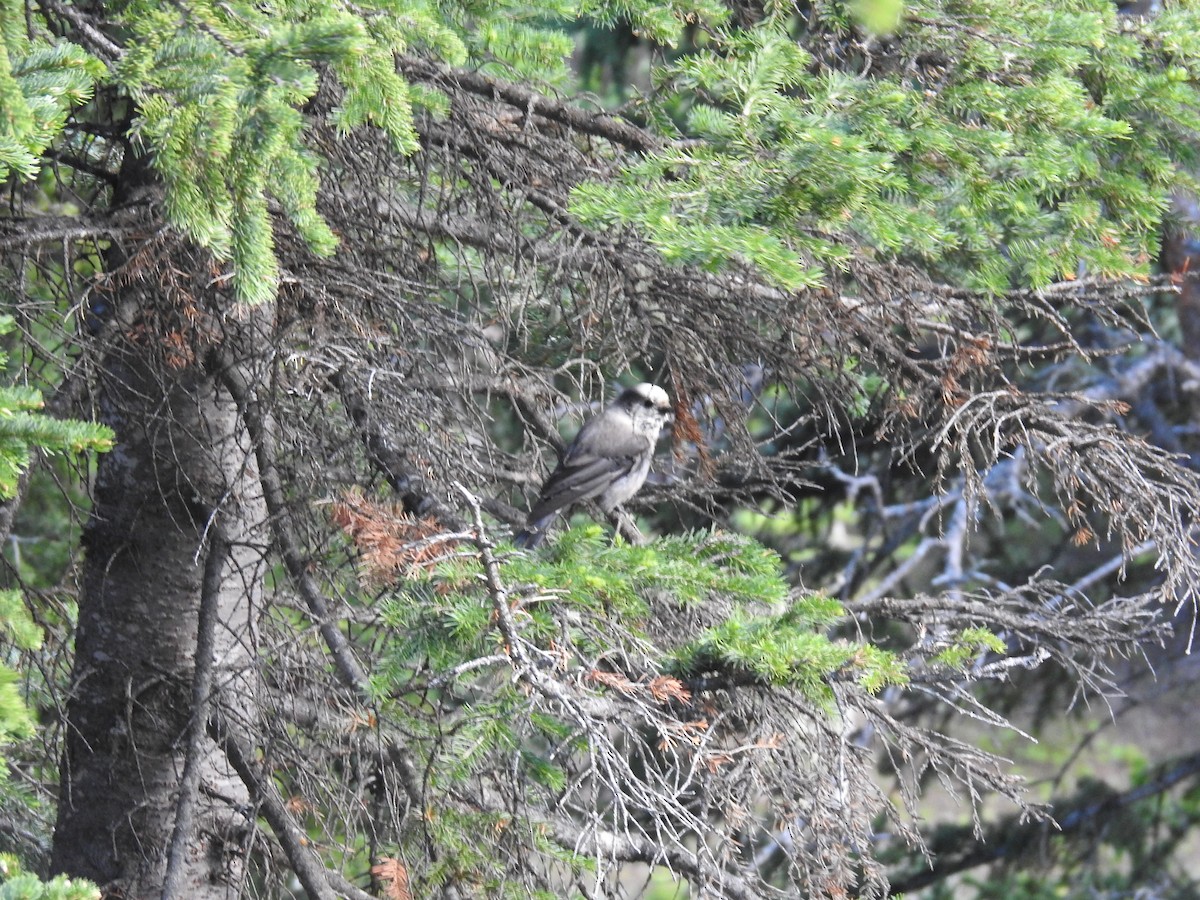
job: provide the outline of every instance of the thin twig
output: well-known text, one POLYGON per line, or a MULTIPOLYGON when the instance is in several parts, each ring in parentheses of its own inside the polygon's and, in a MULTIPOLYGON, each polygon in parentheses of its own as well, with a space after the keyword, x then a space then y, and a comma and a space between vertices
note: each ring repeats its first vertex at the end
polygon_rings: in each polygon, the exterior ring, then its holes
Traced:
POLYGON ((212 687, 216 626, 218 622, 222 575, 228 552, 228 543, 222 524, 213 517, 208 524, 208 548, 201 587, 191 700, 191 715, 186 734, 185 764, 180 781, 175 820, 168 853, 168 858, 161 900, 171 900, 183 896, 183 881, 187 868, 186 858, 194 835, 195 811, 205 750, 205 738, 212 687))
MULTIPOLYGON (((255 763, 252 745, 233 731, 228 717, 218 707, 214 712, 210 726, 210 734, 218 744, 261 810, 288 859, 289 863, 311 900, 337 900, 338 895, 330 885, 329 874, 311 849, 308 837, 289 813, 286 803, 270 775, 260 771, 255 763)), ((371 897, 364 893, 363 898, 371 897)))

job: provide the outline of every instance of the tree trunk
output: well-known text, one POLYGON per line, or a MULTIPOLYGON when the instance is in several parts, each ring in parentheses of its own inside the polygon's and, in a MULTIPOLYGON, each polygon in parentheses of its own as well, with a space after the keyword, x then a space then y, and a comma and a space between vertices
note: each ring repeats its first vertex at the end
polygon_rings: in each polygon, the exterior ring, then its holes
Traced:
MULTIPOLYGON (((234 406, 197 359, 173 369, 164 336, 148 329, 136 341, 126 340, 108 356, 98 395, 103 419, 118 433, 117 447, 100 458, 93 513, 84 537, 86 552, 60 804, 53 849, 53 870, 94 880, 114 897, 161 897, 187 748, 203 577, 213 521, 219 524, 230 547, 213 601, 216 607, 213 684, 237 716, 254 717, 252 623, 260 608, 263 544, 255 535, 265 518, 253 453, 234 406)), ((215 744, 202 734, 198 746, 201 777, 193 827, 181 860, 185 898, 240 897, 245 870, 243 844, 252 823, 244 816, 247 792, 215 744)))

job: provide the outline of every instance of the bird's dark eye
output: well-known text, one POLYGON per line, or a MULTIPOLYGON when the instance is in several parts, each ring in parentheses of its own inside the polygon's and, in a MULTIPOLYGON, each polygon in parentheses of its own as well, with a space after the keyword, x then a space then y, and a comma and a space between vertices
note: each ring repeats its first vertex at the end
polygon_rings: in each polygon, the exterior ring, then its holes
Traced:
POLYGON ((653 401, 647 398, 643 398, 642 401, 643 406, 649 409, 655 407, 653 401))

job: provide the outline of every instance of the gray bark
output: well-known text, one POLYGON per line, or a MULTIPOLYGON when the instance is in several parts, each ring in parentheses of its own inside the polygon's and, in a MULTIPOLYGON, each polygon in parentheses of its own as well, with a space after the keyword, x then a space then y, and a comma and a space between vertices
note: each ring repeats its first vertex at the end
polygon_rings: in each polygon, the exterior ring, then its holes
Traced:
MULTIPOLYGON (((59 813, 54 836, 53 870, 94 880, 109 891, 130 897, 160 896, 179 797, 190 720, 199 610, 210 522, 217 516, 230 547, 217 594, 213 685, 222 698, 235 698, 237 715, 253 722, 252 624, 260 608, 263 545, 254 534, 265 518, 254 456, 233 403, 198 362, 180 371, 152 363, 154 353, 128 342, 109 356, 99 392, 103 417, 118 433, 117 447, 99 460, 93 513, 85 535, 86 553, 59 813)), ((194 898, 241 896, 244 873, 247 791, 216 744, 206 737, 201 747, 200 782, 178 895, 194 898)))

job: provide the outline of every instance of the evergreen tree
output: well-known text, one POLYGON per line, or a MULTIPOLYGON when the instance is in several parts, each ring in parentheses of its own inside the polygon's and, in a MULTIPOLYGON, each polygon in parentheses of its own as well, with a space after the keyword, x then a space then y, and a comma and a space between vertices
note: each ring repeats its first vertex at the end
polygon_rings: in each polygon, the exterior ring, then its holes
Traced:
MULTIPOLYGON (((79 603, 69 681, 24 641, 25 682, 45 692, 43 740, 61 754, 49 872, 94 880, 108 896, 281 896, 298 881, 309 896, 582 897, 651 895, 681 882, 695 896, 884 895, 892 887, 944 890, 960 872, 1004 859, 1021 874, 1022 850, 1063 846, 1149 797, 1171 798, 1178 832, 1191 828, 1198 766, 1190 756, 1147 767, 1133 784, 1032 793, 994 742, 1047 729, 1077 697, 1113 696, 1142 656, 1193 614, 1196 365, 1172 299, 1190 272, 1158 255, 1172 203, 1187 204, 1200 131, 1200 7, 1181 1, 1150 17, 1125 17, 1106 0, 767 4, 311 2, 0 3, 0 176, 10 184, 0 243, 21 383, 0 402, 54 392, 54 413, 111 428, 115 450, 98 458, 77 578, 28 592, 46 607, 64 594, 79 603), (620 379, 661 382, 677 406, 671 449, 634 505, 656 537, 644 542, 620 520, 565 529, 534 553, 507 544, 569 428, 620 379), (582 94, 570 64, 580 26, 621 29, 655 61, 646 90, 611 109, 582 94), (934 783, 965 799, 968 828, 939 819, 934 783)), ((101 428, 22 418, 0 456, 25 464, 24 447, 99 448, 101 428)), ((12 753, 34 789, 53 794, 46 751, 30 743, 12 753)), ((1138 843, 1159 882, 1188 875, 1164 864, 1180 841, 1138 843)), ((1094 885, 1126 887, 1150 869, 1093 867, 1094 885)), ((17 528, 18 491, 0 515, 2 536, 17 528)), ((20 835, 46 829, 32 801, 20 835)), ((1077 875, 1068 854, 1044 881, 1077 875)), ((35 869, 34 842, 7 838, 35 869)))

